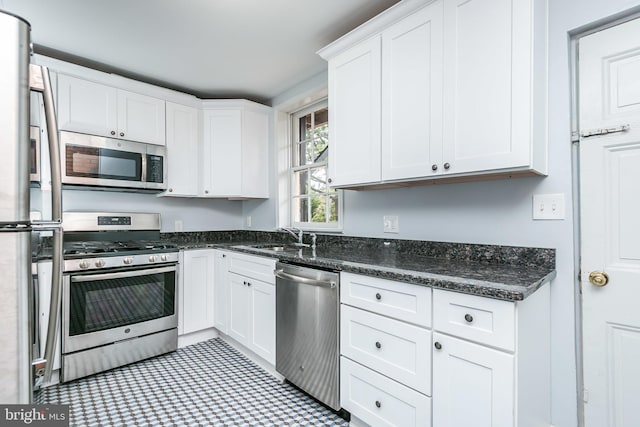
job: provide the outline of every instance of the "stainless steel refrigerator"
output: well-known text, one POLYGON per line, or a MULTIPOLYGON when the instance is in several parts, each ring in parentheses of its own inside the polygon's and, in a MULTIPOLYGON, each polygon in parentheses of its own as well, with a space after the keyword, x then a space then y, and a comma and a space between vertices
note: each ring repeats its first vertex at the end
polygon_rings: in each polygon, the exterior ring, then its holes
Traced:
POLYGON ((30 24, 21 18, 0 10, 0 383, 0 403, 30 403, 36 374, 50 377, 51 365, 45 362, 52 359, 59 313, 62 253, 62 206, 60 172, 60 157, 54 107, 49 74, 46 68, 30 64, 30 24), (29 126, 30 90, 42 91, 50 151, 52 190, 52 217, 50 221, 30 222, 30 131, 29 126), (34 317, 31 266, 32 261, 31 244, 31 233, 36 230, 53 230, 53 265, 50 316, 48 334, 44 352, 34 351, 34 317))

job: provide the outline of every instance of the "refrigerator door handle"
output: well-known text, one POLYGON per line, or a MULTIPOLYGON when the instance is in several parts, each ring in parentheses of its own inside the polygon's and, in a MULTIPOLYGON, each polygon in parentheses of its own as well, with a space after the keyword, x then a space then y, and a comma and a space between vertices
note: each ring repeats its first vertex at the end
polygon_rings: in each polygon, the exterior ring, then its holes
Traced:
POLYGON ((43 380, 44 384, 50 382, 53 365, 54 352, 56 345, 56 339, 59 322, 62 280, 63 252, 62 205, 61 158, 59 139, 53 94, 49 71, 47 67, 30 64, 29 82, 32 90, 42 92, 49 145, 52 193, 52 221, 42 225, 45 227, 54 229, 52 243, 53 248, 52 257, 52 285, 47 335, 45 343, 45 351, 44 355, 45 363, 44 376, 43 380))

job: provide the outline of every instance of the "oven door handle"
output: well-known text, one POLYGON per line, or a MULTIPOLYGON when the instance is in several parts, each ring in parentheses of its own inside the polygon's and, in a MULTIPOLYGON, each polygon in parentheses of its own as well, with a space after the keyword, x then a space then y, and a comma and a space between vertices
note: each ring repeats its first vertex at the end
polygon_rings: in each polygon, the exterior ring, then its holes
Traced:
POLYGON ((146 268, 135 270, 122 271, 111 273, 95 274, 71 276, 71 282, 88 282, 100 280, 108 280, 124 278, 141 276, 177 271, 177 267, 175 266, 156 268, 146 268))

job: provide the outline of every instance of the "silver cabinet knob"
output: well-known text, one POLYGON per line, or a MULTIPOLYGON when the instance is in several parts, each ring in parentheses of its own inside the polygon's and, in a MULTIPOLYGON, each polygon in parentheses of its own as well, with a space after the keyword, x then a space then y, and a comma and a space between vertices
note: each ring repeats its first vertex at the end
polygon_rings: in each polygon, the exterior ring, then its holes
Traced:
POLYGON ((168 189, 169 192, 173 192, 173 189, 171 188, 168 189))
POLYGON ((375 401, 375 405, 377 408, 381 408, 381 402, 377 400, 375 401))
POLYGON ((115 135, 116 133, 116 132, 112 130, 110 133, 111 135, 115 135))
POLYGON ((465 314, 464 319, 469 323, 473 322, 473 316, 469 314, 465 314))
POLYGON ((329 182, 327 183, 332 183, 332 179, 330 178, 329 177, 327 181, 329 182))
POLYGON ((437 171, 438 167, 437 164, 433 164, 431 168, 432 168, 432 171, 437 171))
POLYGON ((209 191, 207 190, 204 191, 205 194, 209 194, 209 191))
POLYGON ((120 135, 122 137, 126 136, 125 135, 125 133, 124 132, 120 132, 119 136, 120 135))
POLYGON ((435 348, 439 350, 443 348, 442 347, 441 343, 437 342, 435 342, 434 345, 435 348))
POLYGON ((382 297, 380 293, 376 293, 375 296, 376 300, 379 300, 377 301, 381 300, 382 297))
POLYGON ((444 163, 444 165, 443 165, 445 170, 446 170, 450 169, 450 164, 448 163, 444 163))
POLYGON ((375 345, 377 349, 381 349, 381 344, 380 342, 376 342, 375 345))

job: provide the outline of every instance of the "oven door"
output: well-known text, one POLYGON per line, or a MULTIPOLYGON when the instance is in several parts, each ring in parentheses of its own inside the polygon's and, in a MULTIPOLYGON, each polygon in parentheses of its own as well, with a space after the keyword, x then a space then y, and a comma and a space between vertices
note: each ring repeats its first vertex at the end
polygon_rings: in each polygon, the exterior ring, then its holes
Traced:
POLYGON ((153 268, 129 269, 103 273, 72 274, 66 276, 63 285, 63 345, 62 350, 64 354, 142 336, 177 327, 177 300, 176 296, 177 274, 177 264, 163 267, 153 268))

